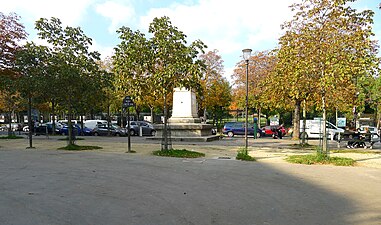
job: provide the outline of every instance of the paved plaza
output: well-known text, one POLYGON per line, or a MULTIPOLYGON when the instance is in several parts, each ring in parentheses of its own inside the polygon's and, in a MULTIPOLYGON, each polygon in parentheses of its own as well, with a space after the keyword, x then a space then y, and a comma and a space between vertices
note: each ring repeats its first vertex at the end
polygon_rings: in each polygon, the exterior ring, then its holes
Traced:
POLYGON ((81 145, 98 145, 104 149, 93 151, 61 151, 56 148, 65 146, 67 142, 58 140, 63 137, 50 137, 40 136, 33 139, 33 143, 36 149, 25 149, 28 145, 28 139, 10 140, 0 140, 0 224, 77 224, 81 225, 128 224, 176 225, 185 224, 277 224, 281 225, 310 224, 354 224, 374 225, 381 223, 381 170, 375 162, 381 157, 379 143, 374 147, 375 154, 361 154, 356 167, 316 166, 297 165, 286 163, 283 159, 285 155, 306 153, 313 150, 301 150, 289 148, 294 142, 287 139, 277 140, 266 138, 256 140, 250 139, 250 154, 258 158, 258 162, 245 162, 234 160, 237 151, 243 142, 243 138, 226 139, 208 143, 173 143, 174 147, 205 152, 207 157, 195 159, 187 159, 156 157, 149 153, 160 148, 160 142, 149 142, 141 137, 132 137, 132 147, 137 153, 124 153, 127 149, 127 138, 87 137, 77 143, 81 145), (370 160, 374 163, 361 163, 370 160))

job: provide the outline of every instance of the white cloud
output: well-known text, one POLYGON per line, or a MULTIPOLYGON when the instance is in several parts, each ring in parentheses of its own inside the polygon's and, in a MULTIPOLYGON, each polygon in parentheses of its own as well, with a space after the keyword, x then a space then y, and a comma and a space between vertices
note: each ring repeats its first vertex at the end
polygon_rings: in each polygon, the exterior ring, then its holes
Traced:
POLYGON ((100 53, 101 54, 101 58, 102 60, 106 58, 107 57, 111 57, 113 55, 114 51, 114 47, 105 46, 101 45, 94 40, 93 39, 92 44, 89 49, 89 51, 96 51, 100 53))
POLYGON ((96 12, 105 17, 111 20, 111 24, 108 29, 109 33, 114 33, 118 29, 120 25, 131 20, 135 18, 135 11, 132 5, 128 2, 126 2, 123 4, 111 1, 108 1, 103 3, 96 6, 96 12))
POLYGON ((189 37, 189 42, 199 38, 208 45, 208 50, 218 49, 225 63, 225 72, 224 76, 231 82, 232 80, 231 76, 233 73, 236 63, 240 61, 242 55, 241 50, 245 48, 251 48, 255 51, 268 50, 274 48, 281 33, 280 25, 284 22, 291 19, 291 12, 288 7, 295 0, 269 0, 265 1, 257 0, 253 1, 241 0, 237 0, 233 3, 229 1, 211 0, 201 0, 195 5, 190 5, 175 3, 166 8, 160 8, 152 9, 144 16, 140 18, 140 30, 147 30, 150 22, 156 17, 168 16, 175 25, 189 37))
POLYGON ((40 18, 44 18, 57 17, 65 24, 73 26, 74 25, 78 25, 85 14, 86 8, 91 4, 92 0, 67 0, 63 1, 45 0, 12 0, 10 1, 2 1, 1 6, 3 12, 15 12, 20 15, 26 20, 32 21, 34 22, 40 18))
MULTIPOLYGON (((189 5, 175 3, 166 8, 160 8, 152 9, 144 16, 140 20, 140 30, 147 30, 149 23, 156 17, 166 16, 170 17, 172 23, 176 26, 188 36, 190 41, 200 39, 206 43, 211 51, 213 49, 218 49, 226 62, 227 55, 236 55, 238 61, 241 54, 241 49, 246 48, 251 48, 255 51, 273 48, 280 36, 280 25, 284 22, 291 19, 291 12, 288 7, 295 0, 269 0, 265 1, 259 0, 250 1, 244 0, 229 1, 211 0, 201 0, 195 5, 189 5), (263 41, 268 42, 269 46, 263 46, 263 41)), ((231 62, 228 66, 234 67, 231 62)))

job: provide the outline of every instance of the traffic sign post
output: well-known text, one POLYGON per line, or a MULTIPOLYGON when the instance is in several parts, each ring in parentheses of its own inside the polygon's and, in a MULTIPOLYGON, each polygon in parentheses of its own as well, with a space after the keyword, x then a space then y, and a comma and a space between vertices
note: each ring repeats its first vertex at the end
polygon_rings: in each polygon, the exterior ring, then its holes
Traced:
POLYGON ((124 110, 127 109, 127 126, 128 142, 128 149, 127 153, 131 153, 131 148, 130 131, 130 115, 129 108, 134 106, 134 102, 132 100, 130 96, 126 96, 123 100, 123 102, 122 106, 124 110))

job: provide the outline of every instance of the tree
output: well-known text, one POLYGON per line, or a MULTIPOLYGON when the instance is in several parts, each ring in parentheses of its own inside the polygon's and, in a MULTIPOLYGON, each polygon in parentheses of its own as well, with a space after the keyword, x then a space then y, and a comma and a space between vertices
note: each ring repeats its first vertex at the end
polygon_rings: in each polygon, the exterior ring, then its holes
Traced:
POLYGON ((19 16, 13 13, 6 15, 0 12, 0 96, 4 98, 3 101, 5 103, 3 106, 5 110, 9 112, 9 135, 11 131, 11 124, 12 120, 11 115, 12 111, 16 109, 18 99, 18 95, 16 91, 15 82, 14 82, 19 76, 15 68, 15 64, 16 54, 20 48, 20 41, 26 38, 27 34, 25 31, 24 26, 19 22, 20 18, 19 16))
MULTIPOLYGON (((304 0, 299 4, 295 4, 291 7, 296 13, 293 19, 282 26, 287 31, 280 39, 280 47, 278 54, 277 74, 282 82, 277 83, 283 87, 278 89, 278 94, 286 94, 295 104, 294 136, 299 130, 299 122, 295 120, 298 118, 301 100, 309 100, 318 103, 314 106, 322 111, 323 119, 323 153, 327 154, 327 145, 325 124, 327 108, 335 108, 339 106, 334 103, 341 102, 333 98, 337 90, 342 91, 342 96, 349 96, 357 86, 352 82, 366 76, 372 76, 375 72, 378 64, 377 53, 375 42, 371 41, 372 32, 371 28, 373 12, 369 10, 358 12, 345 4, 356 0, 335 0, 331 1, 321 0, 304 0)), ((352 99, 339 99, 343 102, 352 101, 352 99)))
POLYGON ((136 111, 147 103, 149 104, 154 97, 155 89, 158 87, 155 87, 151 78, 150 69, 153 65, 153 53, 150 42, 145 36, 144 34, 139 31, 133 31, 127 27, 122 27, 117 31, 122 42, 115 48, 115 54, 113 57, 113 69, 115 73, 115 80, 114 80, 116 92, 121 106, 122 101, 125 96, 131 96, 134 100, 136 111))
MULTIPOLYGON (((282 101, 279 101, 279 98, 273 94, 273 87, 267 83, 271 77, 273 73, 276 61, 276 58, 271 51, 264 51, 260 52, 255 52, 250 58, 249 62, 248 79, 249 91, 248 102, 249 108, 254 108, 260 111, 264 110, 280 108, 283 106, 282 101)), ((235 85, 234 94, 236 101, 236 105, 241 108, 245 108, 246 86, 246 61, 242 61, 238 63, 233 75, 232 76, 234 79, 235 85)))
POLYGON ((134 32, 130 28, 123 27, 118 31, 123 42, 115 48, 114 66, 117 76, 123 76, 127 77, 116 87, 127 92, 127 87, 134 86, 130 91, 136 96, 144 96, 141 92, 147 90, 163 98, 164 124, 164 150, 168 150, 168 138, 166 134, 167 126, 167 96, 172 92, 175 87, 184 87, 190 89, 199 89, 199 81, 203 73, 204 66, 201 60, 197 59, 199 53, 201 53, 206 46, 199 40, 193 42, 187 47, 186 35, 176 27, 172 25, 168 17, 163 17, 159 18, 155 18, 149 27, 149 32, 153 35, 148 41, 143 34, 138 31, 134 32), (120 86, 126 82, 130 86, 120 86))
POLYGON ((40 93, 44 93, 44 84, 47 80, 46 75, 49 66, 49 55, 50 53, 48 48, 44 46, 39 46, 32 43, 27 43, 17 54, 16 62, 17 68, 21 76, 17 80, 17 88, 20 93, 22 97, 28 99, 28 115, 29 137, 29 148, 32 148, 32 135, 33 129, 31 113, 32 105, 32 98, 37 97, 41 95, 40 93))
POLYGON ((45 40, 53 46, 52 51, 54 55, 52 65, 55 65, 54 69, 61 92, 61 102, 67 107, 68 113, 69 139, 69 145, 74 145, 74 140, 72 137, 72 127, 71 118, 75 101, 83 94, 83 90, 82 86, 90 81, 96 81, 92 78, 99 76, 99 65, 96 63, 99 58, 99 53, 95 52, 89 52, 89 47, 92 43, 91 38, 87 37, 79 27, 75 28, 68 26, 64 29, 60 20, 53 17, 49 22, 46 18, 42 18, 36 22, 36 28, 40 38, 45 40))
POLYGON ((205 67, 206 65, 205 71, 201 80, 202 95, 198 95, 199 104, 199 108, 203 110, 205 120, 207 119, 206 115, 208 111, 208 113, 213 116, 213 124, 215 123, 215 119, 218 111, 222 108, 226 108, 230 105, 232 100, 231 87, 227 79, 223 77, 224 70, 223 61, 220 55, 218 55, 218 50, 214 50, 200 56, 200 59, 204 61, 205 67))

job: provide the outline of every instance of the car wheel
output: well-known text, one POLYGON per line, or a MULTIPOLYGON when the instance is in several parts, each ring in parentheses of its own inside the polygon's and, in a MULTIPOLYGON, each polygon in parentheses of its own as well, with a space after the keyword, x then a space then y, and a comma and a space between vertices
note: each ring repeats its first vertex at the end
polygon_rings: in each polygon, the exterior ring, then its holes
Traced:
POLYGON ((115 136, 120 137, 120 133, 116 133, 115 136))
POLYGON ((231 131, 230 131, 227 133, 228 137, 234 137, 234 133, 231 131))
POLYGON ((130 131, 130 136, 135 136, 135 132, 132 128, 130 131))
POLYGON ((256 137, 259 138, 261 137, 261 133, 259 132, 257 132, 256 137))
POLYGON ((100 135, 96 132, 95 131, 94 136, 98 136, 100 135))
POLYGON ((156 135, 156 131, 152 130, 151 132, 151 136, 155 136, 156 135))

